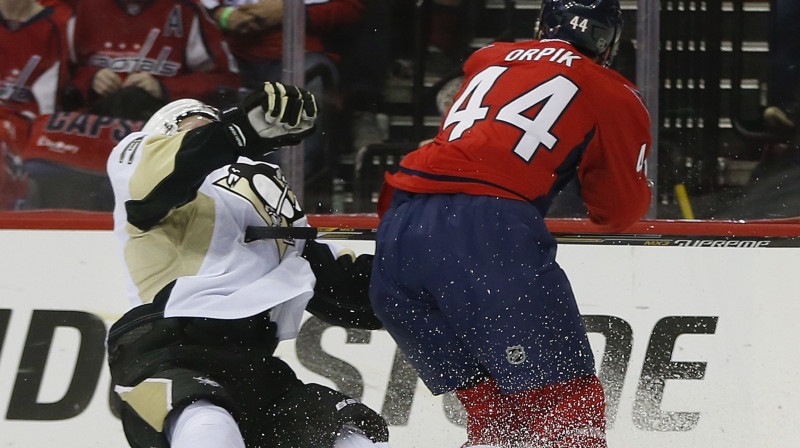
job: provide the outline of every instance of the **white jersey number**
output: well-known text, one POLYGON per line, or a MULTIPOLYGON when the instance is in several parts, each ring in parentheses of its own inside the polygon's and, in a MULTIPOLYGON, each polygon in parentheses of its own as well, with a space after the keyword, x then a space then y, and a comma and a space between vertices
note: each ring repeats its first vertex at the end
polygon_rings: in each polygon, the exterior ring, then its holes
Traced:
MULTIPOLYGON (((578 86, 563 75, 558 75, 538 85, 501 108, 496 115, 496 120, 507 123, 522 130, 523 134, 512 151, 528 163, 541 145, 552 151, 558 141, 557 137, 552 133, 552 129, 579 91, 578 86), (534 117, 530 118, 525 112, 540 104, 543 104, 534 117)), ((477 74, 470 82, 459 97, 454 102, 443 124, 443 129, 455 124, 447 141, 453 141, 458 139, 479 120, 484 120, 488 114, 490 107, 483 105, 483 100, 502 74, 506 71, 508 67, 492 66, 477 74)))
POLYGON ((485 119, 488 114, 489 108, 482 105, 483 99, 496 82, 500 75, 506 71, 509 67, 491 66, 479 73, 474 77, 461 95, 454 102, 444 122, 443 127, 446 128, 455 123, 456 125, 450 133, 449 141, 453 141, 460 138, 464 132, 473 126, 476 121, 485 119), (468 99, 466 106, 462 107, 468 99))

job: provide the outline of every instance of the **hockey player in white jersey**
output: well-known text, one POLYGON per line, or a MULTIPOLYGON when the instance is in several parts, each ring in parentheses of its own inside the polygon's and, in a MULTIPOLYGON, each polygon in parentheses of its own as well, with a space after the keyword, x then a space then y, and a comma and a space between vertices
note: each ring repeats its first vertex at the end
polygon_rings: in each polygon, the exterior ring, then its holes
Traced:
POLYGON ((115 195, 114 234, 119 243, 126 273, 130 310, 110 328, 108 354, 115 394, 111 394, 131 447, 211 448, 331 448, 388 447, 388 427, 381 416, 358 401, 322 385, 302 383, 287 364, 273 355, 279 341, 296 337, 305 309, 332 324, 374 329, 381 325, 371 312, 367 295, 371 255, 335 257, 335 249, 312 240, 245 240, 248 226, 307 226, 307 220, 279 167, 258 160, 281 146, 295 144, 313 132, 317 109, 313 95, 297 87, 268 82, 262 90, 250 94, 240 106, 221 113, 197 100, 176 100, 158 111, 139 132, 131 133, 112 150, 107 165, 115 195))

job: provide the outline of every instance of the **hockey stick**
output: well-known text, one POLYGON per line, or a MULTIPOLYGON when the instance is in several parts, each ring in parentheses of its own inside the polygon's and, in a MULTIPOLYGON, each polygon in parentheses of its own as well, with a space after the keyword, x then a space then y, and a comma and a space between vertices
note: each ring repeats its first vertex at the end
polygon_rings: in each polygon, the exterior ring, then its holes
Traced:
POLYGON ((352 240, 374 240, 377 229, 371 228, 320 227, 281 227, 259 226, 250 226, 246 229, 245 240, 247 242, 263 239, 329 239, 352 240))
MULTIPOLYGON (((563 244, 582 244, 605 245, 638 246, 706 247, 760 248, 773 247, 800 247, 800 236, 774 236, 770 237, 756 236, 688 235, 638 234, 592 234, 554 233, 557 242, 563 244)), ((323 227, 285 227, 251 226, 246 229, 245 240, 247 242, 263 239, 318 239, 361 240, 368 241, 375 240, 377 229, 371 228, 323 227)))

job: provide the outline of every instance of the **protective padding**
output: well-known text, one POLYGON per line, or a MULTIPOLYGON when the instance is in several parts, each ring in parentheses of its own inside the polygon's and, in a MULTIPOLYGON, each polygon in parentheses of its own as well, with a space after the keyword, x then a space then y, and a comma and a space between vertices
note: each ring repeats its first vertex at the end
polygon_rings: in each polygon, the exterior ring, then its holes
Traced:
POLYGON ((384 419, 377 413, 359 401, 322 385, 311 383, 294 387, 280 400, 267 410, 267 417, 273 419, 274 437, 274 448, 334 448, 336 440, 345 425, 360 429, 373 442, 380 443, 388 441, 388 428, 384 419))

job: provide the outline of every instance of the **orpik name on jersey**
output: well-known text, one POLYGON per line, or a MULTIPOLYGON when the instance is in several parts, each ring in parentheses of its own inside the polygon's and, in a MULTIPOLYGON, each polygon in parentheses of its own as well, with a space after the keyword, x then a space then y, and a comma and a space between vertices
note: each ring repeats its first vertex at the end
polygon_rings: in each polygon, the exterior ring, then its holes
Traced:
POLYGON ((581 56, 563 48, 547 47, 543 48, 516 49, 508 53, 504 59, 506 61, 537 61, 544 60, 566 65, 568 67, 572 67, 573 62, 582 58, 581 56))

